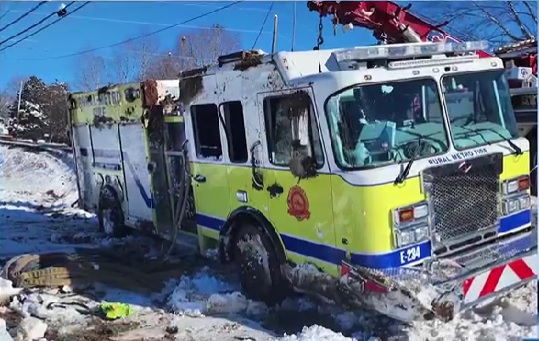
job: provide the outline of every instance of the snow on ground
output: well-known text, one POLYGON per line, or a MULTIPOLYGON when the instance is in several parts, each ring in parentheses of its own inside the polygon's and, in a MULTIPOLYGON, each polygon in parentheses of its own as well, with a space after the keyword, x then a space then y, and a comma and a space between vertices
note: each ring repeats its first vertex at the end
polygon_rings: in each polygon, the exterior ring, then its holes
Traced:
MULTIPOLYGON (((508 296, 489 305, 463 314, 450 323, 444 324, 432 321, 403 325, 389 318, 362 311, 347 311, 342 308, 318 303, 301 295, 289 298, 278 307, 270 309, 261 303, 248 300, 241 293, 237 283, 222 274, 214 264, 215 252, 209 251, 207 265, 165 283, 163 291, 150 297, 121 290, 95 286, 93 295, 75 295, 68 289, 25 290, 12 297, 10 308, 29 320, 32 316, 42 318, 49 326, 67 334, 96 324, 79 306, 61 305, 67 301, 81 302, 90 309, 95 309, 101 301, 115 301, 129 303, 134 311, 133 315, 119 321, 127 327, 114 340, 157 340, 166 337, 178 340, 213 340, 217 334, 220 340, 299 341, 408 340, 473 340, 482 341, 515 340, 519 337, 536 337, 537 303, 535 282, 515 291, 508 296)), ((33 252, 71 251, 76 247, 101 247, 125 243, 151 243, 134 235, 119 241, 108 239, 98 233, 96 218, 91 214, 70 206, 77 199, 75 177, 69 156, 59 157, 46 153, 33 153, 16 148, 10 149, 0 145, 0 263, 17 254, 33 252)), ((0 285, 0 301, 2 291, 12 290, 4 280, 0 285)), ((3 341, 3 324, 0 318, 0 337, 3 341)), ((0 317, 6 311, 0 307, 0 317)))

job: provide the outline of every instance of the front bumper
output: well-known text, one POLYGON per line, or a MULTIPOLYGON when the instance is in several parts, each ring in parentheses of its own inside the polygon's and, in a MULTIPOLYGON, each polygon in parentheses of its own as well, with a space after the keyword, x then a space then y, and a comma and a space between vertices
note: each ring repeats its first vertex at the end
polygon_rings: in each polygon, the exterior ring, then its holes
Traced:
POLYGON ((539 259, 537 255, 537 231, 533 228, 531 231, 505 239, 473 251, 448 259, 427 261, 420 267, 407 267, 388 269, 371 269, 357 266, 344 262, 342 266, 344 270, 340 283, 343 289, 354 296, 358 304, 403 321, 431 318, 435 316, 443 320, 451 320, 459 312, 486 300, 494 299, 537 278, 539 271, 539 259))

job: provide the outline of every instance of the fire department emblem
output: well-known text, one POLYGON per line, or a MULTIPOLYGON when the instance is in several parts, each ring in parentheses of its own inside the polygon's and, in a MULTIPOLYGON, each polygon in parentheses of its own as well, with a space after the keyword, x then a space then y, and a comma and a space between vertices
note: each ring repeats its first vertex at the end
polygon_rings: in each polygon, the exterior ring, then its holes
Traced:
POLYGON ((298 221, 307 220, 310 218, 309 205, 308 199, 304 191, 301 187, 297 186, 293 186, 289 191, 287 200, 288 202, 288 214, 294 216, 298 221))
POLYGON ((470 170, 473 167, 470 164, 465 161, 458 166, 458 169, 465 174, 467 174, 470 170))

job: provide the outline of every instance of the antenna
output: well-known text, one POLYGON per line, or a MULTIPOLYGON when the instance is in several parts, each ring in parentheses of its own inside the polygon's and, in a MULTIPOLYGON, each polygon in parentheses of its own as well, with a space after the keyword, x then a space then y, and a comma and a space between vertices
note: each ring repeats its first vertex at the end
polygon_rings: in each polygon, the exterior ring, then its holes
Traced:
POLYGON ((291 51, 294 51, 295 42, 296 32, 296 3, 294 0, 293 5, 293 24, 292 41, 292 46, 291 51))
POLYGON ((272 49, 272 53, 275 53, 276 49, 277 40, 278 22, 278 16, 276 13, 274 16, 274 21, 273 36, 272 49))

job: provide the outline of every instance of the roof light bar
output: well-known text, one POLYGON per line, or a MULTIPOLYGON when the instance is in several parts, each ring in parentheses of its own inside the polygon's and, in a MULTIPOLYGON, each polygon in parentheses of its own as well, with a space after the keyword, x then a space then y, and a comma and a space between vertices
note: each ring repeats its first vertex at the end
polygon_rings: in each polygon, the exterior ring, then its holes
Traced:
POLYGON ((423 43, 401 44, 361 47, 332 52, 337 62, 356 60, 389 59, 399 59, 426 56, 438 54, 470 52, 480 50, 485 50, 488 46, 487 41, 472 41, 468 42, 447 42, 423 43))

